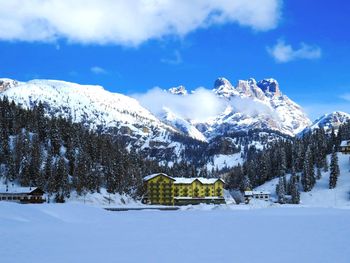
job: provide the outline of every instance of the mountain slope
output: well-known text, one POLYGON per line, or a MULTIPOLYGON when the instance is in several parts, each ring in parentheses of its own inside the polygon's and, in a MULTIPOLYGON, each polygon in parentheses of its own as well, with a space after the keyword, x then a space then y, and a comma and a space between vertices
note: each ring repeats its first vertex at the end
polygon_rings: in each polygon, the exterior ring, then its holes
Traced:
POLYGON ((308 133, 309 132, 320 128, 324 129, 326 133, 330 133, 333 128, 336 132, 337 131, 340 125, 344 124, 350 121, 350 114, 344 112, 336 111, 322 116, 316 120, 308 127, 304 129, 301 133, 302 134, 308 133))
POLYGON ((117 129, 119 133, 130 137, 140 146, 144 146, 148 144, 149 140, 162 142, 166 142, 168 134, 177 132, 174 128, 162 122, 146 109, 141 106, 137 100, 121 94, 113 93, 107 91, 100 86, 84 85, 54 80, 34 80, 27 82, 19 82, 7 79, 0 79, 0 95, 5 96, 14 101, 19 105, 25 108, 30 108, 42 102, 46 110, 49 115, 71 118, 73 122, 81 122, 88 128, 106 132, 110 129, 117 129))

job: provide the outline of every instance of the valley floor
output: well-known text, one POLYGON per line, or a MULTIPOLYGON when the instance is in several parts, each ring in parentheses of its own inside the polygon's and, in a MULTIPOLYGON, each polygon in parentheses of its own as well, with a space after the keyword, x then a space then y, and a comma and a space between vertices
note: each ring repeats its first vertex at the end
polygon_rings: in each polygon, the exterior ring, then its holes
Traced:
POLYGON ((29 262, 43 263, 70 262, 119 262, 123 263, 132 262, 168 263, 173 262, 287 262, 349 262, 350 254, 350 209, 291 207, 273 207, 262 209, 251 209, 247 206, 233 206, 229 209, 219 206, 211 207, 210 211, 199 209, 172 211, 146 211, 110 212, 97 207, 79 204, 61 204, 23 205, 0 202, 0 261, 6 263, 29 262))

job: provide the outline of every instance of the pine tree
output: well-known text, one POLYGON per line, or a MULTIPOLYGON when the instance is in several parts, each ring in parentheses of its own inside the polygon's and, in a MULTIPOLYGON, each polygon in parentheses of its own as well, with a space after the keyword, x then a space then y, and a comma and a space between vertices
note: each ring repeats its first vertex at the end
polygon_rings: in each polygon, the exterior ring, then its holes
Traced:
POLYGON ((330 171, 329 188, 330 189, 332 189, 336 187, 338 177, 340 173, 338 162, 338 159, 336 151, 334 146, 331 157, 330 171))
POLYGON ((303 187, 304 191, 307 192, 311 191, 314 186, 315 182, 315 176, 314 167, 312 161, 312 154, 310 146, 307 149, 305 156, 304 164, 303 167, 302 180, 301 180, 303 187))
POLYGON ((62 156, 60 156, 57 165, 57 170, 55 176, 55 183, 56 193, 55 198, 56 202, 64 202, 65 198, 65 197, 69 197, 70 190, 69 183, 67 166, 65 158, 62 156))
POLYGON ((251 185, 249 177, 246 175, 244 175, 243 179, 240 185, 240 190, 243 192, 247 190, 251 190, 252 189, 252 185, 251 185))
POLYGON ((278 202, 282 204, 286 203, 285 202, 285 184, 282 176, 280 177, 279 178, 279 182, 276 187, 276 193, 278 198, 278 202))
POLYGON ((290 192, 291 196, 291 202, 294 204, 299 204, 300 202, 300 194, 296 180, 292 180, 292 177, 291 180, 290 192))
POLYGON ((316 177, 317 180, 320 180, 322 176, 321 169, 322 168, 317 168, 317 172, 316 177))
POLYGON ((323 160, 323 170, 324 172, 328 172, 329 169, 327 157, 326 156, 323 160))

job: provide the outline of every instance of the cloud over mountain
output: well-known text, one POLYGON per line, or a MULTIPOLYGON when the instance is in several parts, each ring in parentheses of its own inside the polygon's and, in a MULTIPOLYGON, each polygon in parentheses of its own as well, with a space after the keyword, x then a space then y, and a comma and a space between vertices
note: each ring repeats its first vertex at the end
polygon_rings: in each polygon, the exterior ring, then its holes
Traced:
POLYGON ((165 108, 182 118, 187 119, 194 120, 197 122, 204 122, 211 118, 221 114, 229 107, 235 111, 251 116, 264 115, 269 116, 279 122, 279 118, 273 110, 265 104, 257 100, 254 100, 250 98, 233 97, 229 100, 218 96, 211 90, 200 87, 188 94, 183 96, 179 95, 175 95, 157 87, 147 91, 146 93, 133 95, 142 105, 156 115, 162 115, 165 108))
POLYGON ((152 112, 157 115, 161 114, 166 107, 176 114, 186 119, 195 119, 199 121, 204 121, 209 118, 219 114, 224 110, 226 105, 222 99, 218 97, 211 91, 207 89, 203 88, 198 88, 192 93, 188 95, 184 96, 175 95, 156 87, 142 94, 135 94, 134 96, 141 104, 152 112))

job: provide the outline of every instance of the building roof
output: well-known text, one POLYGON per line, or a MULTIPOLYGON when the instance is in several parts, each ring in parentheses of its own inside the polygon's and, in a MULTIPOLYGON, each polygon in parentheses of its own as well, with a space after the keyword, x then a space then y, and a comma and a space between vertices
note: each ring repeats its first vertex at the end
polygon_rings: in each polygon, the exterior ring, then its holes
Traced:
POLYGON ((11 186, 7 188, 6 186, 4 187, 0 187, 0 194, 29 194, 38 189, 40 189, 37 187, 16 187, 18 186, 11 187, 11 186))
POLYGON ((350 140, 343 140, 340 145, 342 147, 350 146, 350 140))
POLYGON ((156 173, 147 176, 142 179, 145 181, 147 181, 161 175, 165 176, 173 180, 174 180, 174 184, 192 184, 193 181, 197 180, 201 182, 203 184, 213 184, 219 180, 225 183, 222 178, 213 178, 195 177, 190 178, 180 177, 172 177, 167 175, 163 173, 156 173))
POLYGON ((261 190, 263 191, 246 191, 245 190, 244 195, 248 196, 257 195, 263 194, 261 195, 268 195, 272 194, 268 191, 267 191, 261 190))
POLYGON ((156 174, 152 174, 147 176, 142 179, 145 181, 147 181, 156 177, 162 175, 169 178, 173 180, 176 180, 172 177, 167 175, 168 174, 162 173, 154 173, 156 174))
POLYGON ((196 180, 197 180, 203 184, 213 184, 219 180, 223 182, 224 184, 224 181, 222 179, 218 178, 210 178, 196 177, 188 178, 178 177, 174 177, 175 181, 174 184, 191 184, 196 180))

